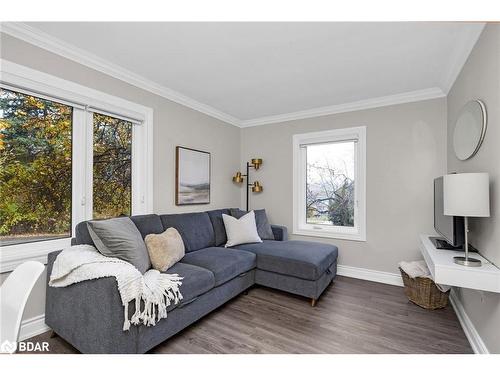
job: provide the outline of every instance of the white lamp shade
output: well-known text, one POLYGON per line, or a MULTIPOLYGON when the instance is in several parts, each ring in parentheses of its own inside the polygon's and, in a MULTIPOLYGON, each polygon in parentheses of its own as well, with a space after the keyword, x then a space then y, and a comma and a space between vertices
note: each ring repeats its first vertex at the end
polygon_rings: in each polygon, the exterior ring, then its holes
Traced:
POLYGON ((460 174, 453 174, 445 175, 443 179, 443 191, 444 215, 454 216, 475 217, 490 217, 489 188, 489 175, 486 173, 462 173, 460 174))

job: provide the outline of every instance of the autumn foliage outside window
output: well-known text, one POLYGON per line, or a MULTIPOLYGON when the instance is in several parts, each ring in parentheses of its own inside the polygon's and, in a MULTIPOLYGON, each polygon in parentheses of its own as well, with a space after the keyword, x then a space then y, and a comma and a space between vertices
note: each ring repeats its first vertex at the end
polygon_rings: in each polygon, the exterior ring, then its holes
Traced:
POLYGON ((3 89, 0 89, 0 244, 4 245, 70 236, 71 228, 71 208, 72 142, 72 107, 51 101, 3 89))
MULTIPOLYGON (((42 240, 70 237, 72 224, 72 130, 73 108, 67 105, 1 88, 0 93, 0 245, 4 246, 42 240)), ((131 193, 132 123, 94 112, 92 116, 93 138, 93 201, 86 204, 93 204, 93 218, 106 218, 131 214, 131 193)), ((75 139, 74 142, 85 142, 85 139, 75 139)))
POLYGON ((131 214, 131 199, 132 147, 132 123, 127 121, 108 116, 102 114, 94 113, 93 118, 94 137, 93 156, 93 215, 94 219, 108 218, 131 214))

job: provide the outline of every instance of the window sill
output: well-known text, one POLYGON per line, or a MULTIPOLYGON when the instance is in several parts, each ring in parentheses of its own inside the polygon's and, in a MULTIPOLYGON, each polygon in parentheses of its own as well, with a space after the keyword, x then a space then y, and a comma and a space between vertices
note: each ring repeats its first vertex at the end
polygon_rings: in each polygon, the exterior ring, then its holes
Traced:
POLYGON ((47 264, 47 254, 51 252, 61 250, 70 246, 71 240, 70 238, 44 241, 7 246, 2 247, 0 251, 0 273, 10 272, 11 271, 21 264, 27 261, 38 261, 44 264, 47 264))
POLYGON ((362 242, 366 242, 366 236, 362 234, 356 233, 344 233, 324 231, 315 230, 299 229, 295 229, 292 234, 295 235, 315 237, 337 239, 355 241, 362 242))

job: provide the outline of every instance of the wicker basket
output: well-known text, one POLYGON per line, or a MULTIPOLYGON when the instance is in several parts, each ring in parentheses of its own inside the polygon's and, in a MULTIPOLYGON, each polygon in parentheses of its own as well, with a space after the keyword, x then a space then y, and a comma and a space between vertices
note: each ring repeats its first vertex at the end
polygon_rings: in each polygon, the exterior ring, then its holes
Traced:
POLYGON ((448 299, 449 291, 444 293, 439 290, 431 279, 427 278, 417 277, 412 279, 400 268, 401 273, 404 285, 404 292, 410 301, 426 309, 437 309, 446 307, 448 303, 448 299))

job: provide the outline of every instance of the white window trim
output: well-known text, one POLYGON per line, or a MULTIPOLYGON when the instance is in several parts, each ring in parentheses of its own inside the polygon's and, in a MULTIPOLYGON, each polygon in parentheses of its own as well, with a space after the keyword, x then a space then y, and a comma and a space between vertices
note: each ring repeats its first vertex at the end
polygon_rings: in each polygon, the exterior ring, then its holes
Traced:
POLYGON ((362 241, 366 241, 366 127, 364 126, 300 134, 293 135, 293 235, 299 235, 332 238, 348 240, 362 241), (313 144, 343 141, 357 139, 356 147, 355 178, 355 225, 354 229, 336 226, 326 226, 307 224, 305 216, 306 214, 306 167, 305 153, 304 149, 301 145, 313 144))
MULTIPOLYGON (((52 98, 94 108, 102 108, 109 112, 132 118, 141 120, 141 125, 133 126, 132 165, 132 211, 133 215, 151 213, 153 209, 153 109, 67 80, 20 65, 4 59, 0 59, 0 83, 26 90, 34 94, 45 95, 52 98)), ((72 210, 72 236, 74 236, 74 228, 77 223, 92 218, 92 211, 91 198, 92 188, 85 173, 92 160, 93 145, 73 142, 72 177, 72 195, 73 199, 72 210)), ((59 250, 70 245, 70 238, 64 238, 6 246, 0 247, 0 273, 11 271, 18 265, 27 260, 36 260, 46 263, 48 252, 59 250)), ((85 116, 88 112, 76 107, 73 112, 73 137, 85 137, 85 132, 92 128, 85 125, 90 116, 85 116)))

